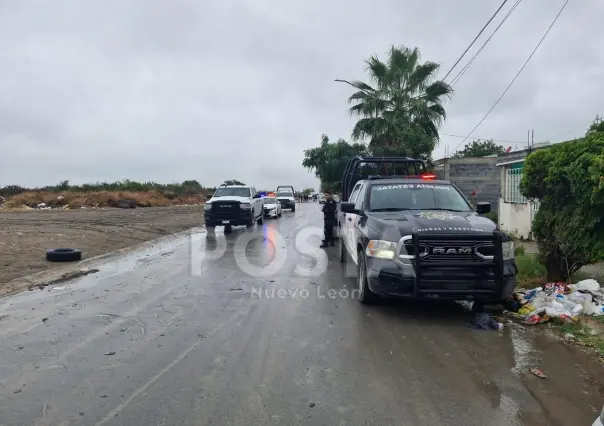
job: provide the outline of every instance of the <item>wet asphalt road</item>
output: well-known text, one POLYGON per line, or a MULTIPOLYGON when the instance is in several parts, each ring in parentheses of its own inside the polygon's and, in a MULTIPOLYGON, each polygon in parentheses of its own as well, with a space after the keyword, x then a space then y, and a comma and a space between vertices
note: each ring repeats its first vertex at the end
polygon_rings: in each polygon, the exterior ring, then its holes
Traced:
POLYGON ((509 325, 501 332, 480 332, 467 327, 471 315, 456 305, 396 302, 366 308, 345 293, 355 286, 354 278, 346 278, 337 258, 337 248, 329 249, 330 265, 320 277, 303 276, 304 268, 315 265, 311 258, 295 250, 309 226, 322 224, 318 205, 311 203, 251 231, 239 228, 225 238, 218 230, 211 238, 202 232, 139 252, 102 266, 100 272, 47 290, 32 291, 0 300, 0 425, 332 425, 492 425, 591 425, 604 402, 603 369, 593 358, 553 340, 542 331, 509 325), (284 264, 272 277, 254 277, 243 271, 266 264, 272 258, 284 264), (535 377, 526 371, 535 364, 550 376, 546 381, 535 377), (237 266, 235 252, 249 260, 248 266, 237 266), (227 242, 223 256, 213 255, 211 251, 227 242), (235 246, 246 238, 253 239, 248 245, 235 246))

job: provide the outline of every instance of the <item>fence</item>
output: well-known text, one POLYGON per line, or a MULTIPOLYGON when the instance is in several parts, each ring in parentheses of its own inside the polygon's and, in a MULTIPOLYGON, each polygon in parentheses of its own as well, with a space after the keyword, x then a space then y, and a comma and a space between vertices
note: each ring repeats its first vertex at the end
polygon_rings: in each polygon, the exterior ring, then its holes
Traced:
POLYGON ((519 186, 522 176, 522 169, 518 169, 506 168, 505 171, 504 185, 503 198, 505 202, 512 203, 519 203, 524 204, 528 201, 520 192, 519 186))

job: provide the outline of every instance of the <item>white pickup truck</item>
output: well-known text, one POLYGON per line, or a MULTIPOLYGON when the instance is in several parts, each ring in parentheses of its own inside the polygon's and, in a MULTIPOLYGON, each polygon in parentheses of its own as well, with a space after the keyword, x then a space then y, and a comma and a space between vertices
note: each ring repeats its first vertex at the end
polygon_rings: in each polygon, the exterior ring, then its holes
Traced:
POLYGON ((283 185, 285 186, 278 186, 276 192, 276 196, 281 204, 282 209, 291 209, 292 212, 295 212, 296 207, 295 196, 295 192, 293 186, 289 186, 283 185))
POLYGON ((252 187, 245 185, 232 185, 219 187, 210 199, 204 204, 204 216, 207 229, 212 229, 216 226, 224 225, 226 229, 235 226, 243 226, 252 227, 256 221, 260 226, 263 222, 263 203, 258 192, 252 187))

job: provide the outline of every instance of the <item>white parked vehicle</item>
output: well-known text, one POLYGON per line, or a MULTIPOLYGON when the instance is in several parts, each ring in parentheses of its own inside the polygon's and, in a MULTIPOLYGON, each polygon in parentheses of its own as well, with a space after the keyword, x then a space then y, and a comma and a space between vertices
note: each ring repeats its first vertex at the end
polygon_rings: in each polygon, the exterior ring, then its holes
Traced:
POLYGON ((279 200, 275 197, 265 197, 261 200, 263 200, 263 212, 265 217, 276 218, 282 216, 282 206, 279 200))
POLYGON ((206 228, 211 229, 217 226, 223 225, 227 228, 244 225, 248 227, 252 227, 256 221, 260 226, 263 222, 263 203, 259 193, 253 187, 245 185, 231 185, 219 187, 213 195, 211 199, 206 202, 204 206, 204 215, 206 228))

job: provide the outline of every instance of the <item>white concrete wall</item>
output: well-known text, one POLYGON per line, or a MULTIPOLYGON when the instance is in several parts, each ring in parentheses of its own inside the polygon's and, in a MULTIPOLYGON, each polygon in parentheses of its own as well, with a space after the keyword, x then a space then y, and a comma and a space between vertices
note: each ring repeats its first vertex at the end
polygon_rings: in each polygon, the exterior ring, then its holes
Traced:
POLYGON ((503 197, 499 199, 499 207, 498 220, 500 229, 512 232, 525 239, 529 239, 532 231, 532 220, 534 216, 532 201, 525 204, 515 203, 507 203, 503 201, 503 197))

